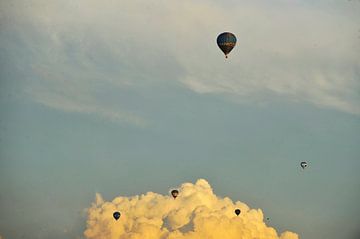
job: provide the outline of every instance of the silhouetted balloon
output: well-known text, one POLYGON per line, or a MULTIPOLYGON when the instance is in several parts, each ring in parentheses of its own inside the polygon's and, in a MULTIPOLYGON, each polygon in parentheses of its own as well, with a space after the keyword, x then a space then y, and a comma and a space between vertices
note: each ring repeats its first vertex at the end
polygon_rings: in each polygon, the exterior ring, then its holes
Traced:
POLYGON ((175 189, 171 191, 171 195, 172 195, 175 200, 177 196, 178 196, 179 192, 179 191, 175 189))
POLYGON ((307 162, 304 161, 300 163, 300 166, 303 168, 301 169, 305 169, 308 165, 307 162))
POLYGON ((120 212, 117 211, 113 213, 113 216, 115 220, 118 220, 119 219, 121 215, 120 212))
POLYGON ((221 33, 217 38, 217 43, 218 47, 222 50, 225 55, 226 59, 227 58, 229 57, 227 56, 235 46, 236 44, 237 39, 236 39, 235 35, 229 32, 223 32, 225 33, 221 33))
POLYGON ((235 213, 238 217, 240 215, 241 211, 240 209, 235 209, 235 213))

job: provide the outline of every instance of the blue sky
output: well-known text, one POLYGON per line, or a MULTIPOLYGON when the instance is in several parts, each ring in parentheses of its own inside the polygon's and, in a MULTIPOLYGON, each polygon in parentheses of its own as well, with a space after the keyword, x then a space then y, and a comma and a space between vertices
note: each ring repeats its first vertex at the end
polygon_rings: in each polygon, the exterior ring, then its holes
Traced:
POLYGON ((210 182, 217 194, 241 201, 255 208, 261 208, 270 219, 270 225, 281 231, 289 229, 308 239, 355 239, 357 235, 360 193, 360 120, 360 15, 360 2, 356 1, 226 1, 179 1, 175 2, 115 1, 80 1, 74 2, 22 1, 0 2, 0 61, 0 234, 5 238, 81 238, 86 219, 84 211, 91 204, 97 191, 109 200, 118 195, 133 195, 151 191, 163 193, 184 182, 204 178, 210 182), (226 61, 215 42, 217 33, 231 30, 238 37, 238 44, 226 61), (299 161, 309 161, 309 168, 303 172, 299 169, 299 161))

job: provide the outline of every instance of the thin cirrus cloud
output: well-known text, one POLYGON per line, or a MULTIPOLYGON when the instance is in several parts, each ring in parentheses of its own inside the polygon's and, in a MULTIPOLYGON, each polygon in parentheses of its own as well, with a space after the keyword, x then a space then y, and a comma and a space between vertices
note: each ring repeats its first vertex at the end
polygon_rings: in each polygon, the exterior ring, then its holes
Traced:
POLYGON ((110 120, 145 125, 148 121, 128 108, 125 98, 117 105, 106 97, 115 90, 123 91, 140 88, 153 88, 155 93, 157 86, 179 81, 190 90, 200 94, 218 94, 248 103, 270 101, 274 96, 295 102, 309 103, 321 108, 329 108, 353 114, 360 114, 360 98, 358 93, 360 89, 360 48, 357 21, 360 17, 354 13, 360 4, 344 2, 333 5, 304 3, 300 1, 274 1, 272 5, 265 1, 245 1, 222 4, 211 1, 182 1, 172 2, 159 0, 155 1, 100 1, 52 2, 40 1, 19 1, 3 2, 1 12, 4 28, 1 40, 10 58, 22 60, 17 63, 27 67, 32 80, 26 82, 25 92, 36 102, 64 111, 95 114, 110 120), (238 36, 238 44, 226 62, 215 44, 216 34, 229 30, 238 36))
POLYGON ((151 192, 141 195, 130 197, 117 197, 110 202, 104 201, 99 193, 97 194, 96 201, 88 210, 87 228, 84 233, 85 237, 89 239, 109 238, 110 239, 120 238, 127 239, 184 239, 207 238, 211 239, 216 238, 233 239, 237 238, 250 239, 256 238, 261 239, 297 239, 300 237, 295 233, 286 231, 279 236, 274 228, 267 226, 264 220, 264 216, 262 210, 258 209, 251 209, 245 204, 239 201, 233 202, 229 197, 222 198, 215 195, 211 187, 207 181, 203 179, 199 179, 195 184, 189 183, 183 183, 179 188, 180 195, 174 200, 170 195, 163 195, 151 192), (120 211, 121 215, 120 219, 116 221, 113 217, 114 211, 120 211), (241 211, 240 215, 236 216, 234 212, 238 207, 241 211))

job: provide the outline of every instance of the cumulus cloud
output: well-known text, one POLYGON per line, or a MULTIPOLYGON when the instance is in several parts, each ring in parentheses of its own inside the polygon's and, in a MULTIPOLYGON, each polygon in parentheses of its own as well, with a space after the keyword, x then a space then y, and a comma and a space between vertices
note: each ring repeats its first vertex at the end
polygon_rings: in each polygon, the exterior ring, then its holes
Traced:
POLYGON ((45 0, 25 1, 14 0, 1 2, 0 13, 2 27, 1 44, 20 70, 27 68, 33 75, 27 83, 31 98, 38 102, 57 109, 80 112, 93 112, 106 118, 138 123, 141 117, 127 108, 128 99, 113 97, 118 102, 117 106, 111 105, 107 96, 114 95, 114 88, 123 95, 138 88, 147 89, 179 81, 189 89, 200 94, 220 94, 240 102, 263 102, 278 97, 295 102, 305 102, 324 108, 329 108, 360 115, 359 101, 360 77, 359 35, 360 3, 341 1, 330 3, 323 1, 312 2, 279 0, 273 1, 239 1, 217 2, 209 0, 197 1, 170 1, 158 0, 150 2, 143 0, 127 1, 123 0, 115 1, 80 0, 75 2, 67 1, 50 2, 45 0), (238 44, 226 63, 215 43, 216 34, 229 30, 238 36, 238 44))
POLYGON ((180 194, 175 200, 170 195, 163 195, 151 192, 141 195, 130 197, 117 197, 110 202, 105 201, 98 193, 95 201, 88 211, 87 227, 84 233, 85 237, 89 239, 183 239, 197 239, 201 238, 214 239, 222 238, 227 239, 299 239, 298 235, 292 232, 287 231, 278 236, 275 229, 266 225, 264 221, 263 213, 261 209, 251 209, 245 204, 239 201, 234 202, 228 197, 222 198, 215 195, 211 187, 207 181, 203 179, 199 179, 195 184, 189 183, 182 184, 179 188, 180 194), (120 211, 122 215, 118 221, 114 220, 112 215, 114 211, 120 211), (240 216, 235 216, 234 211, 238 207, 241 211, 240 216))

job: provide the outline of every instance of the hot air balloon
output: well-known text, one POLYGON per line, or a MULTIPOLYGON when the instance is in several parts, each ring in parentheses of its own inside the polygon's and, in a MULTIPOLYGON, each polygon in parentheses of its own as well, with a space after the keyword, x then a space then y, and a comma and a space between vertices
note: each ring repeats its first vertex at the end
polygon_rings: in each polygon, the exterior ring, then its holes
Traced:
POLYGON ((307 162, 304 161, 300 163, 300 166, 303 168, 301 169, 305 169, 308 165, 307 162))
POLYGON ((117 211, 113 213, 113 216, 115 220, 118 220, 119 219, 121 215, 120 212, 117 211))
POLYGON ((217 38, 217 43, 218 47, 222 50, 225 55, 226 58, 228 58, 228 55, 235 46, 237 40, 234 34, 229 32, 223 32, 225 33, 221 33, 217 38))
POLYGON ((175 200, 177 196, 178 196, 179 192, 179 191, 175 189, 171 191, 171 195, 172 195, 175 200))
POLYGON ((235 209, 235 213, 238 217, 240 215, 241 211, 240 209, 235 209))

